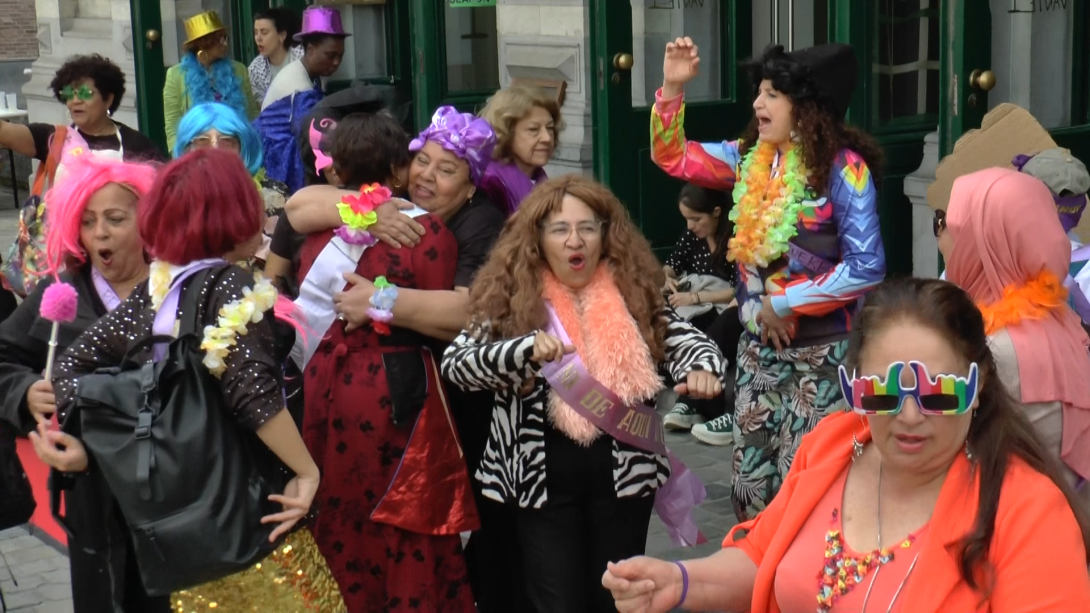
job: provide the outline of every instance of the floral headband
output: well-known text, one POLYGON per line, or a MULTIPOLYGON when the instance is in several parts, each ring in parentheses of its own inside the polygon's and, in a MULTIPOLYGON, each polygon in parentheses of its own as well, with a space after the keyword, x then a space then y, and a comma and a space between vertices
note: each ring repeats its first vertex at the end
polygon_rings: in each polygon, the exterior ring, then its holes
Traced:
POLYGON ((431 124, 427 127, 410 143, 409 150, 415 152, 423 148, 427 141, 435 142, 465 161, 469 164, 470 176, 473 182, 477 183, 490 163, 496 140, 493 129, 488 122, 471 114, 458 112, 453 106, 440 106, 433 116, 431 124))

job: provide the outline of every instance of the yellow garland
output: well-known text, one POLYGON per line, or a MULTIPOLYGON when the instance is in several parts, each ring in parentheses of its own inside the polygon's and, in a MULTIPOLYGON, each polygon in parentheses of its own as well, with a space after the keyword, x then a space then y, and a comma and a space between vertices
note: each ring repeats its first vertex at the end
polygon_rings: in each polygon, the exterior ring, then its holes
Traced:
MULTIPOLYGON (((278 296, 276 288, 257 271, 254 275, 255 283, 253 288, 243 288, 242 297, 223 306, 218 313, 218 326, 206 326, 203 333, 203 339, 200 347, 205 353, 202 363, 217 377, 221 376, 226 367, 225 361, 238 336, 248 333, 248 325, 259 323, 266 312, 274 306, 278 296)), ((149 278, 149 291, 153 311, 158 311, 169 291, 171 280, 170 265, 161 261, 153 261, 150 267, 149 278)))
POLYGON ((275 305, 278 295, 276 288, 259 273, 254 273, 255 283, 253 288, 244 288, 242 297, 223 306, 218 313, 218 326, 205 326, 201 349, 207 353, 202 362, 214 376, 219 377, 225 371, 226 365, 225 361, 232 346, 236 344, 237 337, 248 333, 248 324, 261 322, 265 313, 275 305))

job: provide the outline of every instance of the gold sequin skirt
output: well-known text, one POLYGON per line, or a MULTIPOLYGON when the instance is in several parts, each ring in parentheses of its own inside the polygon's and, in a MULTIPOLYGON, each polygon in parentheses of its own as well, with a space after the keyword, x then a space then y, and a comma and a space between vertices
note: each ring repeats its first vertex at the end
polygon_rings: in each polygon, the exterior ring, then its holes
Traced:
POLYGON ((344 613, 346 608, 337 583, 309 530, 305 528, 293 533, 267 557, 249 569, 197 587, 172 594, 173 611, 180 613, 192 613, 212 611, 219 613, 247 613, 251 612, 270 613, 344 613))

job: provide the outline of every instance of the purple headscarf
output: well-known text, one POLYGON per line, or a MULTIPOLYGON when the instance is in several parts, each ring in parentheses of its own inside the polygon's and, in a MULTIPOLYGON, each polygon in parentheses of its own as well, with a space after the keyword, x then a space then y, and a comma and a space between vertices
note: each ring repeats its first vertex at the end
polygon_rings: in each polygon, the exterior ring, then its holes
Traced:
POLYGON ((491 125, 486 121, 468 113, 460 113, 452 106, 441 106, 436 110, 431 123, 410 143, 409 150, 415 152, 423 148, 427 141, 434 141, 468 163, 472 183, 477 184, 491 161, 496 139, 491 125))

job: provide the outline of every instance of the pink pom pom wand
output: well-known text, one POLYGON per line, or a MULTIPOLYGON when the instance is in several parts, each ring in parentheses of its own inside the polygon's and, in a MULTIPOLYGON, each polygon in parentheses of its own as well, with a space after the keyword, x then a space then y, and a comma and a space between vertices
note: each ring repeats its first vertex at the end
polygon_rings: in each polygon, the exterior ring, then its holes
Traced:
POLYGON ((57 281, 48 286, 43 293, 40 308, 40 315, 44 318, 53 322, 49 344, 46 369, 44 375, 45 381, 51 381, 52 368, 56 352, 59 324, 71 322, 76 318, 78 305, 78 297, 76 289, 70 284, 57 281))

